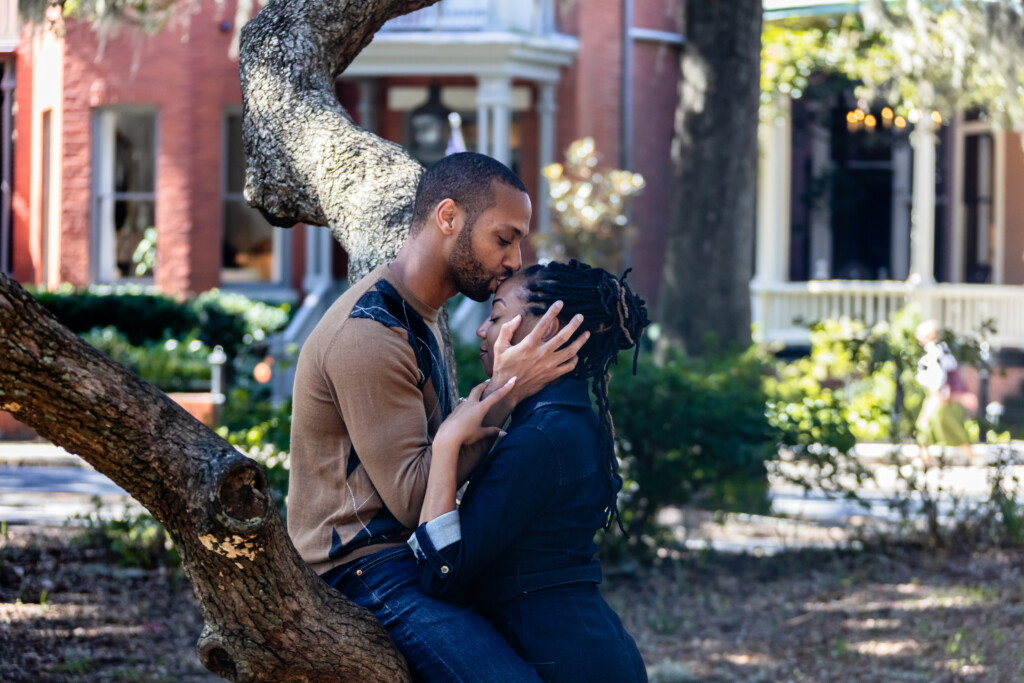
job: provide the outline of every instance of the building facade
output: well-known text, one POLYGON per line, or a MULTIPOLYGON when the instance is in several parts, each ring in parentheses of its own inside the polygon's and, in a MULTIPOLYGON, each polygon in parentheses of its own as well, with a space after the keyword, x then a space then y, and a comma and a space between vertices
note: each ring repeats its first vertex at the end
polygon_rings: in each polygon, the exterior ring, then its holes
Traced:
MULTIPOLYGON (((157 35, 145 36, 127 26, 104 38, 86 22, 67 20, 65 37, 31 26, 23 28, 10 64, 17 74, 12 206, 4 267, 22 282, 51 287, 65 281, 78 285, 136 282, 179 294, 221 287, 269 299, 299 299, 325 280, 344 278, 344 255, 321 228, 272 229, 242 198, 241 98, 237 60, 228 56, 235 29, 233 4, 202 0, 186 22, 174 21, 157 35)), ((637 287, 652 300, 656 297, 672 188, 669 155, 681 40, 681 0, 589 0, 582 2, 491 0, 448 0, 389 22, 336 83, 337 97, 360 125, 409 148, 425 164, 437 159, 451 139, 450 128, 437 128, 438 115, 459 114, 465 149, 487 152, 518 171, 535 199, 534 230, 546 231, 550 219, 541 167, 559 159, 572 140, 593 136, 604 165, 642 172, 648 183, 632 218, 641 228, 631 254, 637 287)))

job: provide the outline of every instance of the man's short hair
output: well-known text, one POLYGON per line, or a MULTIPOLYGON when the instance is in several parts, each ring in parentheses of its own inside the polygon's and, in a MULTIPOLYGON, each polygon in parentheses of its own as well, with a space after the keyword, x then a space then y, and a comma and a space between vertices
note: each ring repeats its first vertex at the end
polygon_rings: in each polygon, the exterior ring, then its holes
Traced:
POLYGON ((467 223, 471 224, 480 213, 496 204, 492 183, 497 181, 527 194, 526 187, 515 173, 502 163, 486 155, 470 152, 461 152, 444 157, 426 170, 420 178, 415 199, 411 230, 412 234, 418 233, 427 222, 431 213, 442 200, 449 198, 468 214, 467 223))

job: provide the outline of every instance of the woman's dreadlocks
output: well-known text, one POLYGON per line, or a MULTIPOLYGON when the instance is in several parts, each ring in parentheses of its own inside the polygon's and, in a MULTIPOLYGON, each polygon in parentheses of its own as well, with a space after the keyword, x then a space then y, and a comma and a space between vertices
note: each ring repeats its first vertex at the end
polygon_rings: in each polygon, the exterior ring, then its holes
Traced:
POLYGON ((600 433, 612 486, 604 529, 609 529, 614 520, 625 534, 617 505, 617 495, 623 484, 614 450, 614 433, 608 398, 609 368, 617 359, 619 351, 634 348, 632 372, 636 373, 640 336, 649 322, 644 300, 632 292, 625 281, 629 269, 619 279, 605 270, 572 260, 568 263, 551 262, 545 265, 534 265, 524 271, 527 313, 540 317, 554 301, 561 300, 565 304, 559 315, 560 322, 565 325, 575 314, 583 314, 584 320, 573 339, 584 331, 590 331, 590 337, 577 354, 578 363, 569 377, 577 379, 590 379, 600 419, 600 433))

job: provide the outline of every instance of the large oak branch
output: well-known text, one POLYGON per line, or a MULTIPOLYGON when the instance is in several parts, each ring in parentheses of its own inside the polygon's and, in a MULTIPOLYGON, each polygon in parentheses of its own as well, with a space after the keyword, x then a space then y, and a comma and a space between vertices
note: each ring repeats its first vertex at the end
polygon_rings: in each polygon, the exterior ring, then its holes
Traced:
POLYGON ((167 396, 80 340, 7 276, 0 274, 0 409, 10 412, 46 438, 80 456, 139 500, 171 534, 200 603, 207 626, 199 643, 201 661, 213 672, 234 681, 408 681, 405 664, 377 620, 325 584, 296 554, 269 494, 264 471, 171 401, 167 396))
POLYGON ((289 226, 298 222, 328 226, 349 255, 350 274, 353 280, 396 255, 408 231, 415 189, 422 168, 405 150, 356 126, 335 98, 333 82, 388 19, 435 3, 438 0, 397 0, 324 2, 320 0, 273 0, 241 30, 240 71, 243 95, 243 136, 248 165, 244 197, 275 225, 289 226))

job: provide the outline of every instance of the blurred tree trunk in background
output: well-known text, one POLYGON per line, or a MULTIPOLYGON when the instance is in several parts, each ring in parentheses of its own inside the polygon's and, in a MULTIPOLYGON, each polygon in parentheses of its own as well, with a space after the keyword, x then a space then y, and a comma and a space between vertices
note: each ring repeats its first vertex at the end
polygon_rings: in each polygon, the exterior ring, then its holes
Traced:
POLYGON ((675 176, 675 194, 659 306, 662 345, 680 346, 693 355, 732 345, 746 346, 751 340, 750 280, 752 276, 756 214, 760 62, 762 7, 761 0, 687 0, 684 4, 685 43, 683 47, 678 103, 672 153, 675 176))

